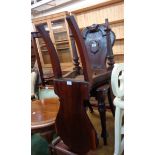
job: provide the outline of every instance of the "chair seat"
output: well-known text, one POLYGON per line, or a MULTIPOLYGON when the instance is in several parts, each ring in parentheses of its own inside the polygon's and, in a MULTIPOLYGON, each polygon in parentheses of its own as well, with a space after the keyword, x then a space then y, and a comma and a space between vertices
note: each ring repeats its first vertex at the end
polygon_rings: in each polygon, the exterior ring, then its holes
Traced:
MULTIPOLYGON (((109 71, 107 71, 103 73, 103 70, 99 70, 101 71, 94 72, 93 78, 92 89, 94 89, 95 87, 95 89, 100 86, 108 82, 106 81, 109 81, 111 76, 111 70, 109 71)), ((81 80, 79 81, 84 80, 84 76, 82 75, 78 75, 73 79, 77 80, 81 80)))
POLYGON ((104 73, 100 71, 100 74, 94 75, 93 76, 93 82, 92 87, 93 89, 102 85, 106 83, 108 82, 106 81, 109 81, 111 77, 111 70, 109 71, 104 72, 104 73))

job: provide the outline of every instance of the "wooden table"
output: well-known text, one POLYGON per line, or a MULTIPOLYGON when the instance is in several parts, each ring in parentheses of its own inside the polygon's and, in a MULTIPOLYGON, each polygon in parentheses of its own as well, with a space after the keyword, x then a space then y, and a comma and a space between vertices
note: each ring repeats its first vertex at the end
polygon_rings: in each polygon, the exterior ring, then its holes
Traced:
POLYGON ((55 128, 54 123, 55 125, 55 121, 59 107, 59 102, 58 98, 49 98, 51 99, 38 100, 32 101, 31 104, 31 134, 38 133, 39 133, 46 139, 50 142, 52 139, 52 134, 55 128))

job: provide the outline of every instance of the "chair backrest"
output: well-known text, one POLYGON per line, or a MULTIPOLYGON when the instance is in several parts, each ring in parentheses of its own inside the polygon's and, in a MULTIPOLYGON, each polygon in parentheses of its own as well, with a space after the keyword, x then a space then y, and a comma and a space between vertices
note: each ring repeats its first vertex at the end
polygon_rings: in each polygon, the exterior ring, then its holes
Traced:
MULTIPOLYGON (((77 46, 81 61, 83 69, 83 72, 85 80, 92 84, 94 72, 95 74, 95 75, 99 73, 100 74, 105 72, 110 69, 110 72, 113 67, 114 63, 114 58, 112 50, 112 46, 113 46, 115 40, 115 36, 113 32, 111 30, 108 23, 108 21, 106 18, 106 22, 103 27, 103 25, 95 27, 88 28, 88 30, 83 31, 83 35, 82 34, 80 30, 74 17, 75 16, 67 16, 66 19, 70 28, 72 35, 73 36, 77 46), (100 46, 103 47, 104 50, 101 52, 96 50, 95 46, 98 46, 97 44, 98 41, 100 46), (97 42, 96 43, 93 39, 89 39, 90 36, 88 35, 92 35, 93 33, 94 37, 97 41, 97 42), (89 44, 89 40, 92 47, 93 46, 93 52, 90 52, 89 49, 90 49, 89 44), (99 41, 96 37, 100 36, 99 39, 100 37, 99 41), (98 33, 100 35, 96 36, 96 34, 94 33, 98 33), (82 37, 85 36, 86 40, 82 39, 84 38, 82 37), (94 69, 99 69, 99 71, 97 71, 94 69), (92 34, 89 33, 91 32, 92 34), (87 45, 88 42, 88 47, 87 45), (102 41, 101 39, 102 37, 102 41), (93 55, 93 59, 92 57, 93 55), (91 65, 92 63, 92 67, 91 65)), ((73 54, 74 57, 74 53, 77 51, 74 51, 73 54)), ((79 63, 75 62, 73 63, 77 64, 79 63)), ((77 58, 74 60, 78 60, 77 58)))
POLYGON ((37 61, 37 63, 39 71, 41 82, 44 86, 45 82, 43 76, 43 72, 41 63, 40 58, 38 51, 37 44, 36 43, 36 39, 41 37, 40 33, 38 32, 31 32, 31 45, 35 54, 37 61))
MULTIPOLYGON (((97 136, 96 132, 87 115, 84 106, 84 102, 89 99, 89 94, 90 88, 89 83, 83 80, 79 81, 71 79, 63 78, 59 59, 57 53, 51 40, 49 34, 45 29, 43 24, 35 26, 39 32, 44 40, 48 50, 50 57, 53 71, 54 75, 54 90, 57 95, 58 95, 60 102, 60 106, 58 114, 56 120, 55 125, 56 123, 56 129, 58 134, 66 145, 74 152, 80 154, 84 154, 90 150, 96 148, 97 144, 97 136)), ((89 74, 86 69, 85 75, 85 79, 89 79, 89 74)), ((89 67, 87 62, 86 64, 85 62, 85 66, 89 67)))
POLYGON ((38 30, 42 37, 45 42, 45 43, 47 47, 50 58, 50 60, 51 62, 54 75, 55 78, 61 78, 62 76, 62 71, 60 66, 60 62, 55 48, 52 42, 48 32, 45 30, 44 25, 46 24, 39 24, 41 25, 36 25, 37 30, 38 30))
POLYGON ((57 116, 56 121, 56 129, 58 134, 62 139, 65 144, 69 147, 72 152, 79 154, 84 154, 91 150, 92 150, 96 149, 97 145, 97 134, 93 126, 88 117, 84 106, 84 102, 89 99, 89 84, 88 82, 63 79, 55 79, 54 82, 55 93, 59 96, 60 102, 60 109, 57 116))
POLYGON ((124 64, 122 63, 118 64, 115 64, 115 65, 112 72, 111 79, 111 84, 113 92, 117 99, 118 98, 123 98, 124 96, 124 64))
POLYGON ((74 17, 75 16, 67 16, 66 19, 67 21, 73 36, 74 36, 75 41, 77 45, 77 46, 80 56, 83 69, 83 72, 85 81, 87 81, 91 83, 92 83, 92 71, 91 69, 89 60, 88 55, 87 49, 82 37, 81 32, 78 26, 74 17))
POLYGON ((84 28, 82 32, 83 38, 85 42, 88 54, 92 69, 106 69, 106 64, 107 56, 113 55, 112 48, 113 44, 114 46, 115 39, 115 35, 113 31, 112 32, 109 26, 108 20, 106 18, 105 23, 106 24, 94 24, 88 27, 84 28))

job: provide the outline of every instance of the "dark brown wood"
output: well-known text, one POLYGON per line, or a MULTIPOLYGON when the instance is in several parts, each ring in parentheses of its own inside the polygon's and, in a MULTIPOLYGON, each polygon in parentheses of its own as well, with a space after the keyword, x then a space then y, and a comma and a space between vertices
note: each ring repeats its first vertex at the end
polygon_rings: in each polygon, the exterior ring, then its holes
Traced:
MULTIPOLYGON (((58 134, 66 145, 68 146, 71 151, 79 154, 83 154, 87 153, 90 149, 95 149, 98 143, 97 139, 97 135, 95 130, 88 117, 84 106, 84 102, 89 99, 90 86, 89 85, 90 83, 84 81, 84 77, 81 81, 79 80, 74 80, 70 78, 63 78, 59 60, 58 61, 58 56, 53 45, 51 40, 50 39, 48 32, 46 32, 44 27, 43 25, 39 25, 38 24, 37 29, 42 36, 45 42, 49 52, 52 66, 54 75, 55 75, 54 82, 54 90, 57 95, 58 95, 60 102, 60 106, 58 114, 56 120, 56 129, 58 134)), ((91 78, 90 80, 88 74, 85 74, 87 80, 91 82, 91 78)), ((74 75, 73 78, 75 78, 74 75)))
POLYGON ((107 45, 108 54, 107 57, 108 61, 107 64, 109 65, 108 68, 109 69, 111 69, 112 70, 114 66, 114 57, 112 49, 112 45, 113 47, 114 43, 115 42, 111 43, 110 32, 111 34, 111 29, 109 25, 108 19, 105 19, 105 24, 106 30, 105 28, 106 33, 107 45))
POLYGON ((113 64, 109 63, 113 60, 111 58, 109 62, 109 58, 113 57, 112 46, 114 45, 115 39, 115 35, 111 30, 109 26, 108 20, 106 18, 106 23, 104 24, 94 24, 90 26, 83 29, 82 34, 86 45, 89 58, 91 66, 91 67, 94 71, 100 69, 104 69, 103 72, 107 72, 105 71, 109 68, 107 68, 107 59, 108 57, 108 64, 112 65, 113 64))
POLYGON ((43 76, 43 72, 41 63, 40 58, 38 51, 37 45, 36 42, 36 38, 37 38, 41 37, 39 33, 37 32, 31 32, 31 43, 35 53, 37 61, 37 63, 39 71, 42 84, 45 85, 45 82, 43 76))
POLYGON ((60 62, 54 46, 51 40, 48 32, 46 31, 45 30, 44 25, 46 24, 39 24, 41 25, 36 25, 36 27, 39 32, 42 36, 42 38, 43 38, 45 42, 49 53, 52 66, 53 67, 53 71, 55 78, 59 78, 62 77, 62 73, 60 65, 60 62))
POLYGON ((62 138, 63 142, 69 147, 72 152, 79 154, 84 154, 88 152, 88 151, 92 149, 96 149, 97 145, 97 134, 86 113, 86 111, 83 105, 85 100, 89 100, 89 83, 81 81, 70 80, 60 79, 55 79, 54 81, 54 85, 55 93, 59 96, 60 102, 60 109, 57 116, 56 121, 56 127, 58 135, 62 138))
POLYGON ((74 70, 78 73, 76 74, 80 74, 81 67, 78 65, 80 64, 79 61, 78 53, 76 47, 74 38, 71 32, 72 31, 69 31, 70 35, 71 44, 72 48, 73 59, 74 67, 75 65, 74 70))
MULTIPOLYGON (((100 114, 102 130, 102 136, 104 140, 104 144, 108 143, 107 142, 106 135, 106 129, 105 108, 103 95, 108 95, 109 102, 112 113, 114 108, 114 106, 109 98, 110 96, 108 92, 109 92, 110 87, 107 88, 106 93, 103 87, 108 84, 111 78, 111 73, 113 65, 113 61, 112 63, 113 58, 112 47, 114 44, 115 40, 115 36, 114 34, 109 27, 107 19, 105 25, 99 25, 95 24, 91 26, 84 29, 82 33, 81 35, 81 33, 77 24, 74 18, 74 16, 68 16, 67 19, 70 29, 73 35, 77 45, 78 51, 79 51, 82 64, 83 70, 84 79, 89 82, 90 88, 90 95, 95 97, 98 101, 98 109, 100 114), (82 34, 83 34, 84 39, 82 39, 82 34), (105 65, 108 63, 109 66, 105 65), (108 62, 106 61, 108 58, 108 62), (86 72, 87 74, 84 73, 86 72)), ((87 103, 89 108, 90 107, 89 100, 85 103, 87 103)), ((90 110, 92 111, 91 107, 90 110)))
POLYGON ((53 99, 36 100, 31 102, 31 134, 37 133, 39 132, 49 143, 52 139, 52 135, 55 130, 55 122, 56 116, 58 112, 59 108, 59 102, 58 98, 51 98, 53 99))
POLYGON ((107 138, 106 123, 106 109, 105 102, 105 98, 107 94, 109 89, 109 85, 105 85, 101 87, 100 87, 96 90, 97 92, 98 108, 98 109, 100 116, 102 129, 101 134, 102 138, 103 136, 104 145, 107 145, 107 138))
MULTIPOLYGON (((52 142, 53 143, 48 146, 52 149, 51 150, 52 154, 61 155, 79 155, 76 153, 72 152, 68 146, 64 144, 60 137, 57 138, 52 142)), ((96 155, 98 154, 94 151, 90 150, 88 153, 84 154, 79 154, 82 155, 96 155)))
POLYGON ((85 51, 87 50, 85 45, 83 41, 82 35, 81 34, 80 29, 79 29, 74 17, 75 16, 67 16, 66 19, 73 35, 77 45, 78 50, 80 55, 81 61, 83 68, 84 80, 90 82, 91 85, 92 81, 92 72, 90 66, 89 60, 88 57, 88 53, 85 51))
POLYGON ((41 84, 44 86, 48 84, 48 85, 53 83, 53 77, 54 77, 52 73, 50 74, 45 74, 43 73, 43 69, 40 59, 39 53, 36 42, 36 39, 41 38, 42 38, 42 35, 38 32, 31 32, 31 46, 35 53, 35 54, 37 61, 38 68, 41 81, 41 84))

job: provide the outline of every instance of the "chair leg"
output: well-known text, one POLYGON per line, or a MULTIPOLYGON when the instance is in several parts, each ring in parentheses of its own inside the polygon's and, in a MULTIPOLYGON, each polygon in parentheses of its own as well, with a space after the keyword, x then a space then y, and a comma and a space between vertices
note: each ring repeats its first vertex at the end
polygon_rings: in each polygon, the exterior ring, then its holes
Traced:
POLYGON ((123 147, 124 143, 124 140, 121 140, 121 136, 122 136, 121 132, 122 124, 123 110, 118 107, 116 107, 116 111, 115 122, 115 142, 114 155, 118 155, 122 154, 124 146, 123 147))
POLYGON ((115 117, 115 107, 112 100, 112 96, 110 88, 108 90, 108 100, 112 114, 113 114, 113 117, 115 117))
POLYGON ((101 136, 103 139, 104 145, 107 145, 107 138, 106 123, 106 109, 104 101, 104 96, 102 91, 99 91, 97 96, 98 104, 98 109, 100 116, 101 123, 102 129, 101 136))
POLYGON ((90 101, 88 101, 87 105, 91 113, 93 113, 94 112, 92 107, 90 103, 90 101))
POLYGON ((86 101, 85 102, 85 107, 88 107, 91 114, 92 113, 94 112, 89 100, 88 100, 86 101))

